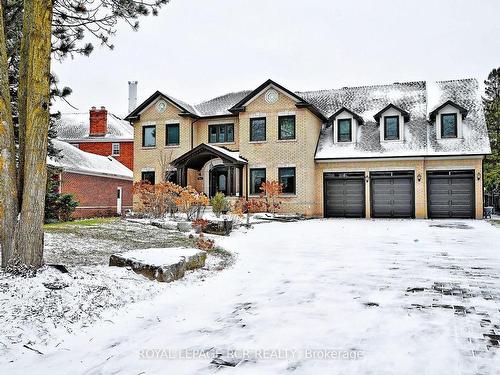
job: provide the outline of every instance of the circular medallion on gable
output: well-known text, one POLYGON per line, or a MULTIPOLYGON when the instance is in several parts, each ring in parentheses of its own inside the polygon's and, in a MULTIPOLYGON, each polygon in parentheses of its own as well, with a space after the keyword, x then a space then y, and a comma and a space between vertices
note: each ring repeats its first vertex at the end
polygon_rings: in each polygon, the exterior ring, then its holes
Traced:
POLYGON ((278 92, 274 89, 269 89, 265 94, 265 101, 269 104, 273 104, 277 102, 278 98, 278 92))
POLYGON ((165 112, 167 105, 166 101, 162 100, 159 100, 156 104, 155 106, 158 113, 162 113, 165 112))

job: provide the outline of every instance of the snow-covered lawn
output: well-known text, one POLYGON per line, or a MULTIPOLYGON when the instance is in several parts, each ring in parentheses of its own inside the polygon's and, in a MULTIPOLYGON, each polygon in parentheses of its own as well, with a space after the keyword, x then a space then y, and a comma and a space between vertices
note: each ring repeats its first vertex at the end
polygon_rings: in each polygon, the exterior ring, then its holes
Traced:
POLYGON ((364 220, 312 220, 303 222, 259 224, 249 231, 239 230, 218 243, 238 254, 234 266, 200 282, 185 279, 168 285, 152 300, 129 305, 121 313, 74 334, 61 334, 59 344, 36 348, 44 355, 28 350, 19 345, 15 358, 0 358, 0 373, 77 374, 195 374, 214 373, 217 366, 211 363, 214 352, 225 353, 219 361, 238 363, 234 373, 259 374, 293 373, 302 374, 346 373, 353 374, 492 374, 500 372, 500 229, 484 221, 364 220), (249 350, 251 355, 241 363, 233 359, 225 350, 249 350), (310 359, 313 353, 317 356, 350 356, 358 359, 310 359), (262 358, 274 354, 287 357, 282 359, 262 358), (194 358, 168 359, 177 356, 194 358), (206 355, 196 355, 200 351, 207 351, 206 355))
MULTIPOLYGON (((45 226, 45 263, 50 264, 61 264, 67 267, 69 273, 63 273, 51 267, 44 267, 35 278, 19 278, 0 272, 0 362, 4 361, 17 360, 20 348, 25 349, 24 345, 34 349, 50 345, 61 345, 61 338, 66 333, 78 332, 81 328, 90 326, 98 319, 113 319, 114 314, 134 302, 149 300, 166 288, 164 283, 152 282, 146 278, 124 268, 108 266, 111 254, 146 247, 169 248, 176 246, 193 247, 195 242, 184 234, 147 225, 116 219, 94 219, 45 226)), ((230 260, 227 255, 215 252, 208 255, 204 269, 186 273, 187 279, 192 283, 200 282, 225 266, 230 260)), ((171 255, 179 259, 179 248, 174 248, 171 255)))

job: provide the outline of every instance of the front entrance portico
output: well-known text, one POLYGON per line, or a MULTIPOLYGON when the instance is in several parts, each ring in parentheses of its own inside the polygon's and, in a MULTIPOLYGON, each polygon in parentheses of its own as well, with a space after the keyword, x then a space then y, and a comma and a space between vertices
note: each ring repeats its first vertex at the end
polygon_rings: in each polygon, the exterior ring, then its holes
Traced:
POLYGON ((248 163, 245 159, 241 157, 237 151, 231 151, 222 147, 205 144, 200 145, 189 151, 172 161, 171 165, 177 169, 177 183, 182 186, 190 185, 196 188, 199 192, 204 192, 207 196, 212 197, 218 192, 222 192, 226 196, 243 196, 243 167, 248 163))

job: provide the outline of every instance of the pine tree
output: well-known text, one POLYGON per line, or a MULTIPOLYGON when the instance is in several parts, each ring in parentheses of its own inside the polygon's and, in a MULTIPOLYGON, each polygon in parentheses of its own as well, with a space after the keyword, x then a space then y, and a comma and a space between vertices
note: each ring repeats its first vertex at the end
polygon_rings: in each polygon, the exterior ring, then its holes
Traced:
POLYGON ((485 189, 488 194, 496 194, 500 193, 500 68, 492 70, 488 76, 488 79, 484 81, 485 85, 485 96, 483 99, 486 119, 490 141, 492 154, 485 159, 484 169, 485 167, 485 189))

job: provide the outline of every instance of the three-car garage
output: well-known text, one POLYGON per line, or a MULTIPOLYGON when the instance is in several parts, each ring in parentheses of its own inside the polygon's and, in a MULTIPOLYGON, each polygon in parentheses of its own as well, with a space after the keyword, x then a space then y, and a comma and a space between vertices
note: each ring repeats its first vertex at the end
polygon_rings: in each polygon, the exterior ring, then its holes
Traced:
POLYGON ((393 171, 345 172, 328 172, 323 174, 324 217, 344 217, 403 218, 425 217, 425 213, 417 217, 416 210, 416 202, 420 199, 421 207, 427 207, 427 218, 475 218, 475 189, 474 170, 446 170, 426 171, 426 188, 420 187, 420 197, 416 196, 416 184, 425 184, 420 173, 416 179, 415 170, 398 170, 393 171))

